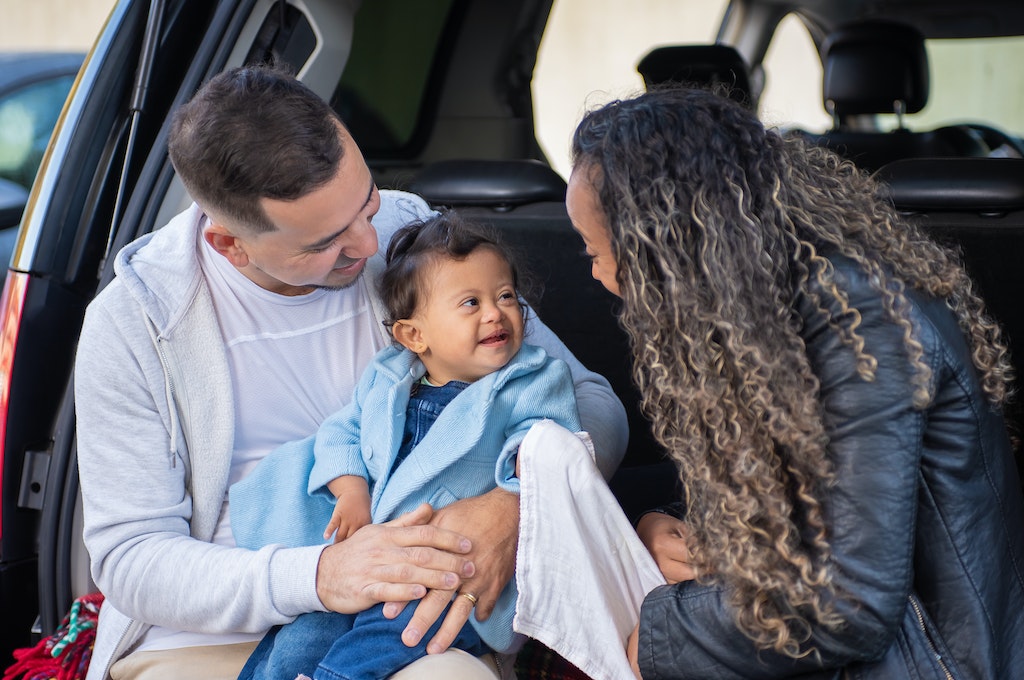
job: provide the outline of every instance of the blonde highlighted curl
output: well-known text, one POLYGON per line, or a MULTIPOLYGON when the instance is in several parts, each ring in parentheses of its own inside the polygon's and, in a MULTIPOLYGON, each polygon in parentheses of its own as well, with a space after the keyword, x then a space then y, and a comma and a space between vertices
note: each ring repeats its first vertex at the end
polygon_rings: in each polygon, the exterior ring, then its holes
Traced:
POLYGON ((1011 369, 1006 345, 954 252, 933 242, 899 216, 867 175, 834 154, 765 129, 755 116, 724 97, 701 90, 663 89, 604 106, 584 117, 573 138, 573 170, 585 173, 596 190, 610 233, 624 307, 620 320, 631 338, 635 380, 657 439, 675 459, 685 491, 694 567, 703 579, 724 585, 743 631, 760 647, 796 657, 814 652, 806 644, 815 625, 835 630, 843 625, 832 604, 838 596, 822 502, 833 479, 819 397, 819 383, 809 364, 792 301, 805 294, 825 313, 831 304, 843 311, 829 323, 856 355, 861 378, 873 381, 876 363, 858 330, 860 315, 834 281, 827 254, 839 253, 855 261, 877 288, 890 318, 903 329, 904 346, 914 371, 914 407, 925 409, 932 399, 931 374, 910 318, 906 288, 946 300, 973 346, 973 359, 990 402, 1001 407, 1010 393, 1011 369))

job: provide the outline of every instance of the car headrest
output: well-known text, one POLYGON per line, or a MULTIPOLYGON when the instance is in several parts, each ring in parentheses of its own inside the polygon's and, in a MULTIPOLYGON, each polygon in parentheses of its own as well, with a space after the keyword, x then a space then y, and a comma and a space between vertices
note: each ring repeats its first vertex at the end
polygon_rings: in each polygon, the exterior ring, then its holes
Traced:
POLYGON ((721 44, 695 44, 666 46, 655 48, 646 54, 637 65, 637 70, 643 78, 647 89, 671 82, 676 82, 703 87, 725 86, 729 88, 730 98, 752 106, 749 68, 741 54, 732 46, 721 44))
POLYGON ((442 205, 450 207, 465 206, 485 206, 499 208, 507 208, 530 203, 550 201, 565 201, 566 181, 549 166, 537 160, 444 160, 425 166, 410 183, 407 189, 418 194, 433 205, 442 205))
POLYGON ((874 176, 885 185, 889 197, 898 209, 910 211, 968 211, 980 213, 1001 213, 1024 209, 1024 159, 1010 158, 916 158, 895 161, 880 168, 874 176))
POLYGON ((823 71, 823 97, 826 109, 838 118, 856 114, 893 113, 896 100, 904 103, 906 114, 920 111, 926 104, 929 92, 929 74, 923 34, 910 25, 880 21, 867 21, 840 27, 827 37, 822 46, 823 71))

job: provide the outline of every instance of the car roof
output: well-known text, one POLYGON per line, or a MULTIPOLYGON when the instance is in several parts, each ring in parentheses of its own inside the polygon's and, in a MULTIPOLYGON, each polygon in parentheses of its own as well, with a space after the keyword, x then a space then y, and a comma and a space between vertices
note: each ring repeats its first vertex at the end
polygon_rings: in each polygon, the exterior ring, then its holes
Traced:
POLYGON ((980 0, 976 2, 964 2, 960 0, 735 0, 733 4, 740 7, 755 7, 783 15, 796 12, 827 31, 846 23, 868 19, 879 19, 897 21, 913 25, 928 38, 956 38, 1024 35, 1024 3, 1019 0, 980 0))

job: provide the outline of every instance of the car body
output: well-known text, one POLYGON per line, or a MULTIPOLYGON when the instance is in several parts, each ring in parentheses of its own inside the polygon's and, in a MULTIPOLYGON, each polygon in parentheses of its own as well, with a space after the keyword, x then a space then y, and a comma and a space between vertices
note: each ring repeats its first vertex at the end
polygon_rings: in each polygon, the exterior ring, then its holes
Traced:
MULTIPOLYGON (((167 0, 161 17, 151 17, 149 2, 120 0, 87 61, 44 163, 25 214, 0 305, 0 439, 3 445, 0 521, 0 593, 6 614, 0 626, 1 654, 30 642, 32 625, 45 634, 55 629, 74 596, 92 589, 83 545, 74 440, 74 408, 70 386, 75 346, 86 305, 112 276, 112 254, 131 240, 162 225, 191 202, 165 154, 169 114, 207 78, 228 66, 273 58, 296 66, 300 78, 334 104, 360 146, 379 186, 415 190, 436 205, 450 205, 496 226, 525 254, 528 267, 545 285, 538 312, 588 367, 607 376, 627 406, 633 433, 626 461, 612 485, 627 513, 673 495, 674 472, 650 436, 630 380, 628 342, 614 319, 615 300, 593 282, 564 212, 565 162, 558 157, 569 136, 544 146, 538 138, 544 101, 538 55, 564 0, 376 0, 362 3, 333 0, 167 0)), ((811 134, 824 133, 831 122, 822 102, 820 50, 833 30, 855 19, 890 17, 919 27, 928 42, 1024 35, 1024 7, 1015 1, 946 2, 826 0, 731 0, 704 36, 681 35, 677 42, 720 43, 734 47, 749 68, 750 96, 767 120, 811 134), (780 119, 770 92, 804 85, 821 109, 806 119, 780 119), (795 31, 804 56, 791 61, 814 76, 793 77, 776 71, 781 39, 795 31)), ((628 3, 631 17, 671 7, 680 26, 699 0, 628 3)), ((885 134, 893 116, 879 112, 849 122, 860 130, 885 134)), ((1019 144, 1024 121, 978 119, 1019 144)), ((655 39, 623 61, 639 87, 636 63, 647 50, 665 42, 655 39)), ((572 89, 574 75, 543 76, 560 90, 572 89)), ((584 43, 595 37, 576 27, 568 33, 584 43)), ((982 106, 953 116, 974 118, 982 106)), ((573 110, 577 116, 588 94, 582 93, 573 110)))
POLYGON ((53 129, 84 58, 84 53, 66 52, 0 52, 0 262, 9 262, 17 230, 30 189, 53 129))

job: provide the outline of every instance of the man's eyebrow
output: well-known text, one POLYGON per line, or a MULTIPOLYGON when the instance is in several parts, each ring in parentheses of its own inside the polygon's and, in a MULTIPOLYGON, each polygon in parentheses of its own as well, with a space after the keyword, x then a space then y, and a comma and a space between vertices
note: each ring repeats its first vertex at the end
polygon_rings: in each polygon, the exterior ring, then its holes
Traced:
MULTIPOLYGON (((346 231, 348 230, 351 224, 343 227, 336 232, 316 242, 307 245, 302 248, 305 250, 314 250, 321 249, 329 245, 346 231)), ((371 181, 370 189, 366 199, 359 212, 368 205, 372 198, 376 185, 371 181)))

